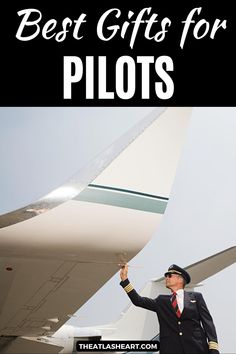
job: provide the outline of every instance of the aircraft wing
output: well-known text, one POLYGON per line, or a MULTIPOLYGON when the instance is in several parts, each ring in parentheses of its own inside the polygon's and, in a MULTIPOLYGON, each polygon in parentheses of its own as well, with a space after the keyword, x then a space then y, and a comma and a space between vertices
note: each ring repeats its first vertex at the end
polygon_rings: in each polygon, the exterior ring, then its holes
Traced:
POLYGON ((110 278, 116 273, 120 262, 128 261, 138 253, 149 240, 159 224, 167 205, 190 113, 190 108, 167 108, 169 109, 154 112, 131 131, 117 141, 64 185, 33 204, 7 214, 0 216, 0 280, 2 289, 0 295, 0 336, 7 339, 19 336, 39 336, 52 334, 110 278))
MULTIPOLYGON (((186 288, 195 286, 201 282, 217 273, 236 262, 236 245, 225 250, 213 255, 193 264, 186 267, 185 268, 191 276, 191 282, 186 288)), ((157 282, 164 281, 164 277, 154 280, 157 282)))
POLYGON ((190 273, 191 277, 191 283, 193 284, 197 284, 201 282, 219 272, 225 268, 235 263, 236 259, 236 247, 234 246, 207 258, 199 262, 197 262, 188 267, 186 267, 186 270, 190 273))
POLYGON ((0 352, 3 353, 9 353, 9 349, 11 354, 16 354, 40 354, 59 353, 59 351, 63 349, 63 347, 52 344, 42 343, 38 341, 34 341, 28 338, 18 337, 13 337, 9 336, 11 337, 0 337, 0 352))

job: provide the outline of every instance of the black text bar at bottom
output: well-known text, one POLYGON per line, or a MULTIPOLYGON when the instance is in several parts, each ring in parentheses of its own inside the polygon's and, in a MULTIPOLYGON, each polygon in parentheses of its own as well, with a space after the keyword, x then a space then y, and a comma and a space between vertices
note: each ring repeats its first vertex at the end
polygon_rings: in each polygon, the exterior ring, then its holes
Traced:
POLYGON ((76 346, 76 350, 79 352, 84 352, 89 351, 87 352, 106 351, 110 352, 112 351, 117 352, 115 351, 126 352, 135 351, 144 352, 151 351, 149 352, 154 352, 159 350, 160 344, 158 341, 99 341, 95 342, 83 341, 77 341, 76 346))

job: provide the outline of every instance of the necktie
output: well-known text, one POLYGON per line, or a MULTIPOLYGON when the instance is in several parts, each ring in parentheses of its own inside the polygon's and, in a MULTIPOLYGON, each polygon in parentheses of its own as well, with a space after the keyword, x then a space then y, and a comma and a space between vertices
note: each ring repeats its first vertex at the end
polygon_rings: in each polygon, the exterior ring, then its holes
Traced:
POLYGON ((171 298, 171 302, 174 309, 178 318, 179 317, 181 316, 181 312, 178 306, 177 299, 176 297, 177 293, 175 292, 174 291, 171 298))

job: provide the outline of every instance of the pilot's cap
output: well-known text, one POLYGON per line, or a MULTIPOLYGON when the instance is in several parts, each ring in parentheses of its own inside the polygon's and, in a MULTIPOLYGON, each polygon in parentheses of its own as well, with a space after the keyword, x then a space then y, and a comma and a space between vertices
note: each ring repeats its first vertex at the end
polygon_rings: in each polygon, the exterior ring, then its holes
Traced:
POLYGON ((166 276, 168 274, 176 274, 181 275, 185 280, 187 285, 189 282, 190 284, 191 278, 188 272, 186 271, 182 268, 177 265, 173 264, 168 268, 168 270, 164 275, 166 276))

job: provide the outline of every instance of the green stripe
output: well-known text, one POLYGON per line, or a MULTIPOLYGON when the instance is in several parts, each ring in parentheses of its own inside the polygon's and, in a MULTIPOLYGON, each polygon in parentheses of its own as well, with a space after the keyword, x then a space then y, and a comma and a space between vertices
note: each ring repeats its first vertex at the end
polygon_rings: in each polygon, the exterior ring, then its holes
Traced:
POLYGON ((142 196, 149 197, 153 198, 160 199, 168 201, 169 199, 170 198, 159 196, 158 196, 150 194, 139 192, 126 189, 119 188, 107 186, 93 184, 89 184, 88 187, 103 189, 117 191, 133 194, 142 196))
POLYGON ((161 214, 164 214, 168 202, 168 198, 160 197, 132 191, 123 190, 116 188, 95 185, 91 185, 81 192, 75 199, 81 201, 97 203, 109 205, 126 208, 144 211, 161 214))

